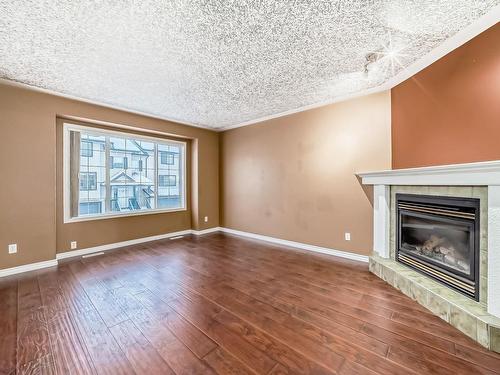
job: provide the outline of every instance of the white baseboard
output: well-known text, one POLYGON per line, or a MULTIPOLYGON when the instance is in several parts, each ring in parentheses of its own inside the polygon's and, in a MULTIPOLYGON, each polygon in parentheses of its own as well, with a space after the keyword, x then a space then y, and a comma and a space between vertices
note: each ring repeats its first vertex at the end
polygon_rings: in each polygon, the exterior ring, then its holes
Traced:
POLYGON ((198 230, 192 230, 192 233, 195 235, 203 235, 211 233, 223 231, 221 227, 212 227, 214 228, 210 228, 202 230, 196 231, 198 230))
POLYGON ((236 235, 260 240, 268 242, 282 245, 319 253, 336 256, 362 262, 368 262, 370 257, 366 256, 357 254, 323 247, 292 241, 257 234, 221 227, 220 231, 227 233, 236 235))
POLYGON ((59 264, 56 258, 51 260, 34 263, 19 266, 0 270, 0 278, 21 273, 37 270, 49 267, 57 266, 59 264))
POLYGON ((192 234, 199 236, 211 233, 222 232, 255 239, 277 244, 315 252, 349 259, 364 262, 368 262, 368 256, 361 255, 318 246, 301 243, 237 230, 221 227, 215 227, 197 231, 192 229, 136 239, 98 246, 59 253, 56 254, 56 259, 40 262, 0 270, 0 278, 12 275, 58 265, 58 260, 80 256, 95 253, 147 242, 192 234))
POLYGON ((142 243, 174 237, 186 235, 194 233, 192 229, 168 233, 154 236, 146 237, 125 241, 103 245, 82 249, 58 253, 56 255, 56 259, 62 259, 85 255, 97 252, 101 252, 123 247, 129 246, 142 243))
POLYGON ((82 249, 58 253, 56 255, 56 259, 62 259, 85 255, 97 252, 101 252, 147 242, 175 237, 192 234, 193 234, 198 236, 221 231, 219 227, 215 227, 197 231, 197 230, 190 229, 153 236, 141 238, 125 241, 103 245, 82 249))
POLYGON ((101 252, 137 244, 180 236, 193 234, 198 236, 218 232, 223 232, 231 234, 260 240, 268 242, 301 249, 340 257, 363 262, 368 262, 368 256, 361 255, 323 247, 302 243, 242 231, 221 227, 216 227, 198 231, 191 229, 154 236, 142 238, 99 246, 71 251, 64 252, 56 254, 57 260, 85 255, 97 252, 101 252))

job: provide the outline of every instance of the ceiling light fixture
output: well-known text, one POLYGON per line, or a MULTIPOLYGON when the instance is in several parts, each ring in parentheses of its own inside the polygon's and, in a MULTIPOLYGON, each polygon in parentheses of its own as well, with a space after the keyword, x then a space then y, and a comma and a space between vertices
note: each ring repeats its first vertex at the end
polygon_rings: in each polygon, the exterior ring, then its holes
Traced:
POLYGON ((391 69, 391 74, 394 75, 395 73, 395 69, 396 65, 403 67, 402 62, 401 64, 400 58, 408 56, 406 54, 400 53, 407 47, 403 46, 397 46, 392 37, 391 32, 388 35, 388 42, 382 45, 382 49, 379 53, 382 55, 382 59, 386 58, 389 62, 391 69))
POLYGON ((364 72, 367 76, 372 69, 372 67, 376 62, 379 65, 383 65, 381 70, 385 70, 390 67, 391 73, 393 75, 395 74, 397 66, 403 67, 403 64, 401 62, 401 58, 409 56, 401 52, 407 47, 405 46, 396 46, 396 44, 393 40, 391 33, 389 33, 387 38, 388 42, 381 43, 381 48, 373 52, 368 53, 365 57, 366 61, 364 68, 364 72))

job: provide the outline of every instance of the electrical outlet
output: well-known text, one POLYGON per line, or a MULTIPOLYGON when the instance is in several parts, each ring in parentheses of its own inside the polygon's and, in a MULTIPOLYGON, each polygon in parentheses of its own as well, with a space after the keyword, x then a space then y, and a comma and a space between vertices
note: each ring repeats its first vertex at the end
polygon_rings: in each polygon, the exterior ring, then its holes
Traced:
POLYGON ((71 247, 71 249, 76 249, 77 247, 77 241, 71 241, 70 245, 71 247))
POLYGON ((345 235, 345 239, 346 241, 350 241, 351 239, 351 234, 348 232, 346 232, 345 235))
POLYGON ((8 247, 8 252, 9 254, 13 254, 17 253, 17 244, 9 244, 8 247))
POLYGON ((208 216, 205 216, 204 218, 204 222, 208 222, 208 216))

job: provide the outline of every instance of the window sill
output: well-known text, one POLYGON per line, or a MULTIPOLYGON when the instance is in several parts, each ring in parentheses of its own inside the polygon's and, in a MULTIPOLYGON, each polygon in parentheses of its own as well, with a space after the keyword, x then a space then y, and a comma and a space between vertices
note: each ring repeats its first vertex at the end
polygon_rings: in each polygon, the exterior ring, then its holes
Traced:
POLYGON ((177 212, 183 211, 187 211, 186 207, 182 208, 170 209, 161 209, 149 210, 140 212, 114 213, 95 215, 83 216, 81 217, 65 218, 63 224, 79 222, 100 220, 122 218, 134 216, 139 216, 157 214, 177 212))

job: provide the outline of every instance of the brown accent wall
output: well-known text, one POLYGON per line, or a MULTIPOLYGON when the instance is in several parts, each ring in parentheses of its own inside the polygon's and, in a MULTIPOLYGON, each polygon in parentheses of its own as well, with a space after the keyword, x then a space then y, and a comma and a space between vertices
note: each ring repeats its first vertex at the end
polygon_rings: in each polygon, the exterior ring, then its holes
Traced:
POLYGON ((219 226, 219 196, 218 173, 219 135, 211 131, 146 117, 7 85, 0 83, 0 169, 1 173, 0 194, 2 198, 0 213, 0 269, 12 267, 55 258, 56 251, 67 251, 71 240, 78 241, 79 249, 186 229, 203 229, 219 226), (131 126, 150 131, 165 132, 189 139, 192 162, 196 167, 191 169, 191 182, 200 184, 190 191, 190 210, 183 212, 167 213, 63 224, 60 168, 55 169, 62 154, 60 147, 56 147, 57 133, 56 116, 71 116, 92 119, 131 126), (8 256, 7 247, 8 243, 18 243, 18 254, 8 256), (201 220, 205 216, 209 217, 208 224, 201 220))
POLYGON ((500 159, 500 22, 462 46, 445 56, 411 78, 392 89, 392 168, 402 168, 483 161, 500 159))
POLYGON ((376 94, 224 132, 221 137, 221 222, 225 227, 289 240, 368 255, 372 247, 372 219, 371 192, 363 189, 354 172, 385 169, 390 168, 390 92, 376 94), (351 232, 351 241, 344 241, 344 232, 351 232))

